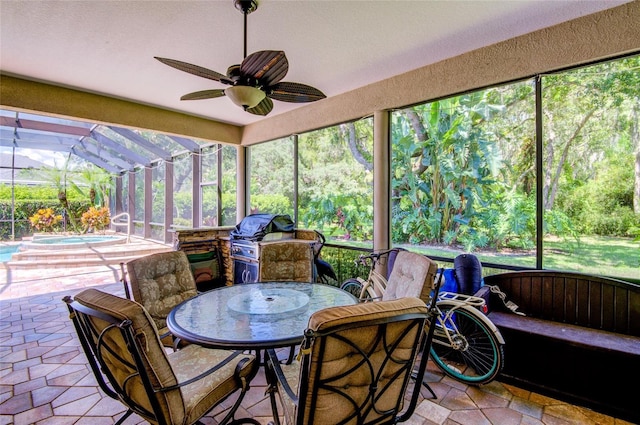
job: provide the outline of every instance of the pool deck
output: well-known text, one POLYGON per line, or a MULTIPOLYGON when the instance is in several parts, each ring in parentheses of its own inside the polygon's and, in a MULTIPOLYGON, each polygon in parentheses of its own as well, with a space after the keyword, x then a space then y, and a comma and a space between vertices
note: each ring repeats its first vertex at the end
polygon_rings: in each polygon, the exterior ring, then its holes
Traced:
MULTIPOLYGON (((13 254, 10 261, 0 263, 0 271, 6 277, 10 275, 13 279, 28 280, 30 275, 27 271, 36 271, 36 277, 39 269, 65 269, 84 267, 117 266, 122 262, 144 255, 172 250, 173 248, 169 245, 132 236, 130 242, 109 245, 91 246, 84 246, 72 249, 65 249, 53 250, 49 247, 48 249, 34 249, 30 247, 23 251, 13 254)), ((3 245, 15 244, 17 243, 3 243, 3 245)), ((2 277, 0 277, 0 283, 2 283, 2 277)))

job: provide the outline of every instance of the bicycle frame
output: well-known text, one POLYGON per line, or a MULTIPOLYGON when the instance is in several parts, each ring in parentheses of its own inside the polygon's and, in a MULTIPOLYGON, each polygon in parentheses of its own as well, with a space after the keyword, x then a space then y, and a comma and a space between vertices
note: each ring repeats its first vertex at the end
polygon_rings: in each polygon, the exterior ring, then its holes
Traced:
POLYGON ((483 298, 470 295, 448 292, 440 292, 435 307, 446 305, 450 307, 446 315, 443 315, 439 309, 437 319, 441 327, 437 328, 436 332, 440 331, 440 328, 445 330, 440 332, 446 336, 450 343, 454 344, 450 334, 450 329, 453 329, 458 334, 458 330, 454 320, 452 318, 456 310, 463 308, 475 316, 479 320, 483 322, 493 333, 501 344, 505 344, 504 339, 500 332, 493 322, 485 315, 481 313, 479 309, 486 303, 483 298), (467 308, 472 306, 472 309, 467 308))
POLYGON ((364 279, 358 278, 362 285, 362 291, 360 295, 360 299, 367 302, 380 300, 386 289, 387 281, 385 277, 378 272, 373 269, 370 272, 369 278, 365 281, 364 279))
POLYGON ((359 297, 361 302, 364 302, 380 300, 386 289, 387 283, 387 278, 376 269, 378 265, 381 265, 381 259, 387 257, 393 251, 396 249, 384 250, 386 251, 375 252, 368 255, 360 255, 356 263, 369 267, 369 273, 366 280, 359 277, 355 278, 362 284, 362 289, 359 297))
MULTIPOLYGON (((502 368, 504 356, 503 348, 505 341, 497 326, 484 314, 485 298, 453 292, 439 292, 434 304, 431 300, 424 300, 428 304, 432 304, 435 311, 434 317, 435 322, 432 345, 430 354, 436 364, 446 375, 471 385, 479 385, 489 382, 495 378, 502 368)), ((382 299, 387 287, 387 277, 381 273, 384 260, 392 250, 388 250, 360 256, 356 264, 369 266, 369 274, 366 280, 357 276, 344 282, 342 288, 355 294, 352 289, 357 288, 360 302, 376 301, 382 299)), ((435 279, 442 279, 444 269, 440 269, 435 279)))

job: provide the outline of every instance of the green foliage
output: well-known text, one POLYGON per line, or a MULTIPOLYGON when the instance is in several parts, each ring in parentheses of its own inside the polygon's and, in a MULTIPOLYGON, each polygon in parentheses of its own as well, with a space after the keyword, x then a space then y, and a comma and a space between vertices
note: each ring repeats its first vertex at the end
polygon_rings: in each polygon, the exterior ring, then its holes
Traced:
POLYGON ((368 253, 369 251, 362 249, 354 249, 345 247, 335 248, 326 245, 321 252, 321 258, 330 264, 334 270, 338 279, 336 282, 332 282, 337 286, 347 279, 356 277, 367 278, 369 270, 368 267, 362 265, 356 262, 359 256, 364 253, 368 253))
MULTIPOLYGON (((25 185, 15 185, 14 190, 14 195, 16 200, 29 200, 50 199, 58 202, 58 189, 52 186, 44 185, 29 186, 25 185)), ((0 200, 11 200, 11 185, 0 185, 0 200)), ((70 191, 67 195, 69 199, 78 201, 84 198, 78 193, 74 191, 70 191)))
POLYGON ((544 211, 544 235, 555 235, 566 239, 566 238, 570 237, 578 240, 580 234, 576 229, 571 218, 562 211, 556 209, 556 210, 544 211))
POLYGON ((372 239, 373 217, 372 179, 373 159, 372 151, 373 143, 373 122, 368 118, 311 132, 299 137, 299 219, 306 227, 319 229, 328 236, 335 239, 364 241, 372 239))
POLYGON ((73 190, 78 193, 81 198, 85 199, 89 199, 92 205, 99 207, 103 207, 108 205, 109 195, 109 190, 112 178, 110 174, 100 168, 86 163, 86 166, 69 173, 68 179, 68 183, 73 190))
POLYGON ((579 240, 580 235, 592 234, 626 236, 633 235, 638 226, 638 214, 633 214, 634 182, 638 180, 638 159, 634 156, 640 147, 637 129, 638 103, 640 96, 640 56, 543 77, 544 148, 542 170, 536 170, 533 81, 506 85, 412 107, 392 114, 392 198, 393 242, 400 243, 446 245, 471 251, 477 248, 511 248, 529 250, 536 247, 536 172, 543 176, 543 227, 545 235, 579 240))
POLYGON ((585 235, 618 236, 632 236, 634 227, 640 226, 640 214, 633 214, 633 183, 634 179, 633 156, 629 154, 617 154, 601 162, 595 170, 596 177, 585 181, 577 181, 571 186, 564 189, 558 196, 558 207, 574 222, 579 233, 585 235))
POLYGON ((501 158, 495 144, 495 135, 482 127, 482 123, 504 110, 503 106, 492 103, 492 91, 484 91, 461 96, 414 107, 395 115, 393 139, 392 188, 394 203, 392 211, 394 223, 401 223, 400 229, 394 229, 394 242, 429 243, 441 243, 452 244, 459 242, 468 247, 485 246, 488 242, 488 235, 473 225, 482 220, 484 193, 490 185, 496 186, 493 191, 501 190, 500 184, 496 179, 501 166, 501 158))
POLYGON ((232 192, 222 192, 222 221, 221 225, 226 226, 236 225, 236 192, 234 191, 232 192))
MULTIPOLYGON (((191 191, 182 191, 178 192, 174 192, 174 206, 173 219, 175 224, 182 226, 192 227, 193 205, 193 200, 191 191)), ((204 208, 208 208, 205 205, 204 208)))
POLYGON ((284 214, 290 214, 293 218, 293 206, 291 200, 281 194, 260 194, 260 195, 251 195, 251 213, 261 213, 284 214))
POLYGON ((635 214, 627 207, 617 206, 610 210, 608 214, 603 214, 593 217, 592 226, 593 234, 604 236, 633 236, 633 229, 640 226, 640 214, 635 214))
MULTIPOLYGON (((38 210, 43 209, 51 208, 56 215, 61 215, 65 218, 65 211, 57 200, 16 200, 15 205, 15 238, 19 239, 26 236, 31 236, 34 231, 29 222, 29 217, 33 216, 38 210)), ((0 199, 0 240, 11 240, 11 211, 12 209, 11 200, 0 199)), ((88 201, 70 201, 68 204, 70 211, 78 217, 91 206, 88 201)), ((65 231, 64 222, 59 222, 53 226, 52 231, 58 232, 65 231)), ((66 214, 66 223, 68 231, 72 230, 69 225, 69 214, 66 214)))
POLYGON ((307 203, 307 208, 301 211, 301 220, 305 228, 315 228, 333 238, 347 240, 368 240, 372 238, 371 226, 373 214, 373 209, 368 195, 364 194, 356 197, 345 195, 335 195, 329 198, 313 199, 307 203))

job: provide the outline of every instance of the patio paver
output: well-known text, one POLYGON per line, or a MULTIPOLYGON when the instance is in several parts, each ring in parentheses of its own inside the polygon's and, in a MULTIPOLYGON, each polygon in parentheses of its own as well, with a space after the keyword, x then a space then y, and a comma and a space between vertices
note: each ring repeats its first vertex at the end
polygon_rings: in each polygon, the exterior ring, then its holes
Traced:
MULTIPOLYGON (((104 395, 98 387, 88 366, 62 298, 67 295, 73 296, 86 287, 93 287, 124 297, 118 266, 103 266, 62 270, 56 269, 22 270, 18 275, 0 276, 0 425, 55 424, 84 424, 97 425, 114 423, 125 410, 122 404, 104 395)), ((408 423, 429 425, 480 424, 586 424, 621 425, 629 423, 577 406, 571 405, 495 381, 482 387, 470 387, 443 376, 434 365, 430 364, 426 380, 439 397, 433 401, 425 388, 414 415, 408 423)), ((266 425, 271 419, 271 410, 265 391, 265 379, 262 370, 252 383, 252 387, 238 412, 237 417, 248 415, 266 425)), ((203 419, 204 424, 215 425, 222 416, 222 409, 218 408, 203 419)), ((135 414, 124 422, 128 425, 147 423, 135 414)))

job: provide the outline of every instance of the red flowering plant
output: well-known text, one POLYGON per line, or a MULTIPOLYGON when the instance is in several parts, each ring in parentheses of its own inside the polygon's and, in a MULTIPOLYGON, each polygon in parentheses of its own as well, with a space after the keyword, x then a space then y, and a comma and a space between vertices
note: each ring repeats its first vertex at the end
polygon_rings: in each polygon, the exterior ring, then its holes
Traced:
POLYGON ((81 221, 86 230, 92 228, 95 230, 102 230, 108 227, 110 223, 110 210, 106 207, 97 208, 93 207, 90 207, 89 210, 82 214, 81 221))
POLYGON ((29 218, 30 223, 36 230, 41 231, 53 231, 55 225, 62 221, 62 216, 55 214, 52 208, 44 208, 39 210, 29 218))

